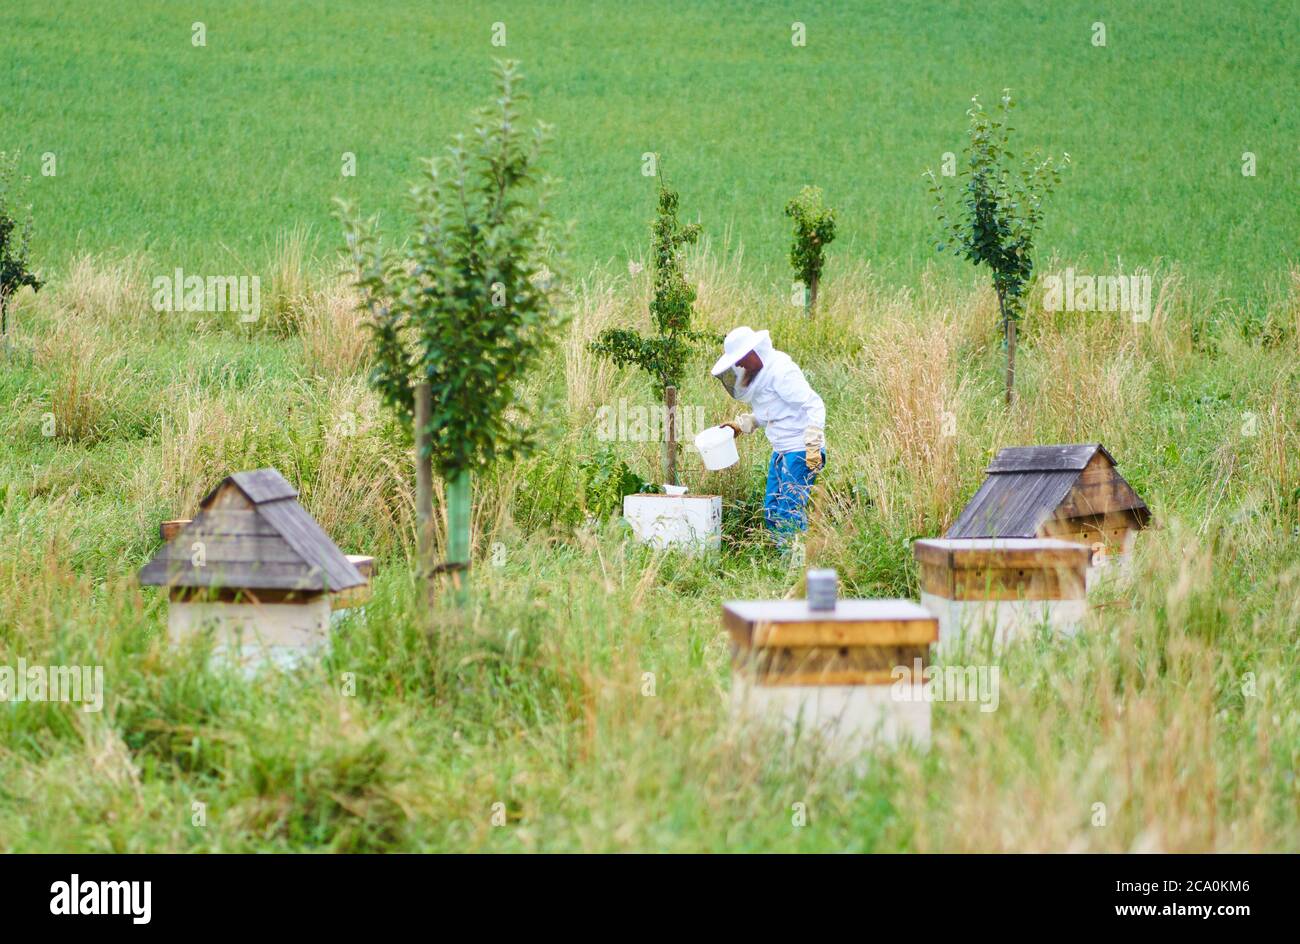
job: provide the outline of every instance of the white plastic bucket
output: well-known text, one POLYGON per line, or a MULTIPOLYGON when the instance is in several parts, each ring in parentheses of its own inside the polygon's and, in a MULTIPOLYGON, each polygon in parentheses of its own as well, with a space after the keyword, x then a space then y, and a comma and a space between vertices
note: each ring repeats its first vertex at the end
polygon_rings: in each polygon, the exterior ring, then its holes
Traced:
POLYGON ((727 468, 737 463, 739 458, 733 430, 728 427, 715 426, 707 428, 697 435, 694 442, 699 451, 706 469, 715 471, 727 468))

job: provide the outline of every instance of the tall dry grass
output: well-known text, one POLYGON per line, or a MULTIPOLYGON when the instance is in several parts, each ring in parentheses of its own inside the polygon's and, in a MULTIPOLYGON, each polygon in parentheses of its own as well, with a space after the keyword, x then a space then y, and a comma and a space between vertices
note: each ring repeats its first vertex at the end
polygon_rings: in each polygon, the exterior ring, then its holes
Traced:
POLYGON ((155 271, 158 267, 149 257, 137 254, 117 259, 107 259, 91 255, 80 255, 71 260, 66 273, 53 288, 38 296, 42 302, 48 302, 57 312, 57 319, 62 322, 93 323, 119 342, 137 334, 158 317, 152 310, 152 279, 162 275, 170 277, 171 273, 155 271))
POLYGON ((311 243, 309 231, 302 227, 295 227, 277 235, 268 266, 267 290, 263 300, 263 317, 265 326, 282 336, 290 335, 297 325, 305 307, 319 280, 316 265, 310 254, 311 243))
POLYGON ((78 321, 64 320, 58 323, 53 331, 39 340, 36 347, 36 364, 49 376, 48 399, 44 401, 52 421, 55 438, 83 443, 93 443, 107 436, 114 422, 118 404, 117 395, 125 378, 121 375, 122 350, 106 334, 78 321))
MULTIPOLYGON (((563 371, 567 408, 573 415, 594 417, 597 409, 608 402, 615 389, 615 368, 608 360, 592 352, 590 346, 604 329, 623 325, 631 306, 635 304, 619 293, 616 283, 589 281, 579 285, 574 295, 574 317, 569 321, 560 351, 563 359, 563 371)), ((645 294, 642 287, 633 298, 645 294)))
POLYGON ((300 343, 303 363, 310 375, 331 379, 345 378, 364 373, 368 367, 368 333, 364 326, 365 317, 357 293, 344 279, 327 282, 298 298, 290 316, 292 331, 300 343))
POLYGON ((958 379, 952 312, 937 312, 931 321, 918 323, 896 308, 880 313, 869 334, 857 372, 857 388, 865 391, 862 413, 871 417, 864 437, 868 461, 860 472, 871 488, 881 515, 901 518, 914 532, 940 521, 956 501, 958 429, 967 392, 958 379), (895 497, 907 496, 905 507, 896 505, 895 497))
POLYGON ((327 532, 359 549, 352 552, 384 556, 407 549, 414 531, 414 453, 392 442, 377 396, 356 377, 333 381, 322 393, 326 409, 320 420, 324 425, 324 447, 312 473, 305 475, 301 489, 303 501, 327 532))

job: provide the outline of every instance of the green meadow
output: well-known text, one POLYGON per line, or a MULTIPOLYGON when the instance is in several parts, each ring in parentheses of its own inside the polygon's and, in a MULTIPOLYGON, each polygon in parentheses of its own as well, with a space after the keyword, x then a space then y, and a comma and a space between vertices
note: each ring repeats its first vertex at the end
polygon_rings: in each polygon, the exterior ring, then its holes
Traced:
POLYGON ((149 252, 158 269, 263 271, 285 231, 299 226, 322 251, 338 245, 329 202, 338 194, 400 220, 404 184, 491 91, 487 69, 495 56, 522 60, 538 116, 557 128, 552 172, 563 181, 559 213, 574 222, 574 257, 583 269, 640 256, 654 193, 642 173, 642 154, 653 151, 716 247, 743 251, 748 271, 784 278, 787 225, 781 207, 805 183, 819 184, 842 215, 836 257, 859 259, 908 280, 934 260, 921 173, 959 147, 972 94, 991 104, 1009 86, 1020 102, 1022 142, 1071 155, 1074 169, 1054 202, 1040 245, 1088 270, 1169 262, 1219 282, 1225 298, 1260 299, 1276 291, 1295 238, 1300 130, 1294 49, 1300 9, 1288 2, 1058 3, 646 3, 634 4, 229 2, 202 12, 155 0, 116 5, 8 0, 0 12, 0 117, 5 148, 23 150, 39 219, 38 256, 48 267, 63 268, 71 252, 149 252), (56 155, 57 176, 39 176, 44 153, 56 155), (1256 176, 1241 175, 1243 152, 1256 154, 1256 176), (206 47, 191 45, 195 20, 206 26, 206 47), (343 177, 343 153, 356 154, 356 177, 343 177), (791 45, 795 21, 806 26, 807 45, 791 45), (1092 45, 1096 21, 1105 23, 1106 47, 1092 45), (505 47, 491 45, 496 22, 505 24, 505 47))
MULTIPOLYGON (((160 2, 102 4, 8 0, 0 8, 0 150, 23 150, 46 288, 18 295, 0 380, 0 664, 103 666, 103 706, 0 700, 0 852, 702 851, 1300 851, 1300 270, 1297 255, 1295 4, 683 4, 224 3, 207 10, 160 2), (1000 446, 1103 441, 1159 524, 1140 535, 1130 571, 1099 589, 1077 637, 1028 639, 1003 654, 967 653, 1002 670, 999 708, 936 703, 930 749, 875 747, 860 768, 732 721, 723 600, 803 596, 803 566, 772 549, 761 530, 766 443, 747 436, 738 466, 711 475, 685 455, 683 484, 724 498, 723 550, 715 558, 653 553, 631 541, 617 517, 620 466, 655 480, 661 445, 600 438, 599 409, 655 402, 644 377, 595 357, 587 346, 605 327, 648 325, 649 274, 625 263, 646 258, 654 185, 640 170, 652 151, 708 240, 687 258, 700 330, 766 327, 826 400, 829 462, 816 490, 805 563, 837 569, 845 595, 917 598, 912 540, 942 533, 975 491, 1000 446), (400 231, 404 183, 489 94, 492 58, 523 60, 532 114, 552 123, 560 215, 574 224, 568 326, 522 391, 541 421, 538 450, 475 479, 473 603, 462 613, 414 579, 414 464, 410 438, 368 385, 369 333, 333 258, 342 238, 329 201, 347 195, 400 231), (338 546, 378 559, 371 604, 339 618, 329 655, 296 671, 246 677, 210 665, 203 643, 168 644, 166 596, 135 578, 160 545, 159 522, 186 516, 227 473, 274 465, 338 546), (988 279, 933 253, 922 171, 961 146, 971 94, 991 103, 1010 85, 1021 103, 1020 140, 1071 154, 1072 168, 1048 207, 1039 266, 1152 274, 1152 317, 1044 312, 1041 286, 1029 295, 1013 409, 1002 403, 1003 356, 988 279), (821 185, 841 216, 815 320, 789 305, 785 201, 807 182, 821 185), (152 281, 175 270, 262 276, 262 318, 154 311, 152 281), (790 45, 793 21, 807 24, 807 47, 790 45), (206 23, 206 48, 190 44, 195 19, 206 23), (506 23, 506 48, 490 45, 496 21, 506 23), (341 175, 343 153, 357 155, 356 177, 341 175)), ((694 364, 679 399, 713 424, 736 410, 707 372, 709 353, 694 364)))

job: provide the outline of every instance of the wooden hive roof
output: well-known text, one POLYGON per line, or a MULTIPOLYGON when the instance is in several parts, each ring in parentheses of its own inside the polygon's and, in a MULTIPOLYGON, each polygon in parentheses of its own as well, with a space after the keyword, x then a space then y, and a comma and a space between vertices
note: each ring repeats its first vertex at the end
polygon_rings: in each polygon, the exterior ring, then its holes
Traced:
POLYGON ((298 491, 275 469, 267 468, 229 475, 200 502, 200 512, 140 570, 139 577, 141 584, 187 588, 255 589, 297 591, 338 591, 365 584, 365 578, 297 501, 298 491), (201 563, 195 564, 196 542, 202 546, 201 563))
POLYGON ((1144 502, 1115 469, 1115 460, 1101 443, 1020 447, 1003 448, 986 469, 988 477, 944 536, 948 538, 1034 538, 1048 520, 1126 513, 1143 526, 1151 515, 1144 502))
POLYGON ((1082 471, 1099 452, 1113 467, 1117 464, 1107 449, 1100 443, 1086 444, 1010 447, 1003 448, 994 458, 987 469, 987 473, 1018 472, 1032 472, 1082 471))

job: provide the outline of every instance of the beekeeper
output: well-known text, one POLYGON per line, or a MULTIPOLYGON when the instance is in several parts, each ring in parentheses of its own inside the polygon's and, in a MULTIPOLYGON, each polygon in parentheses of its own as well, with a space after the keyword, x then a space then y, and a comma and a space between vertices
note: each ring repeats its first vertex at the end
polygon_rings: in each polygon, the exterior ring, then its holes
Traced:
POLYGON ((807 530, 806 505, 817 474, 825 463, 825 408, 822 398, 811 388, 800 369, 787 354, 773 348, 769 333, 744 326, 732 330, 724 340, 724 351, 711 370, 732 397, 747 405, 751 410, 720 426, 731 428, 736 437, 762 427, 773 449, 769 466, 765 498, 765 523, 782 542, 791 532, 807 530))

